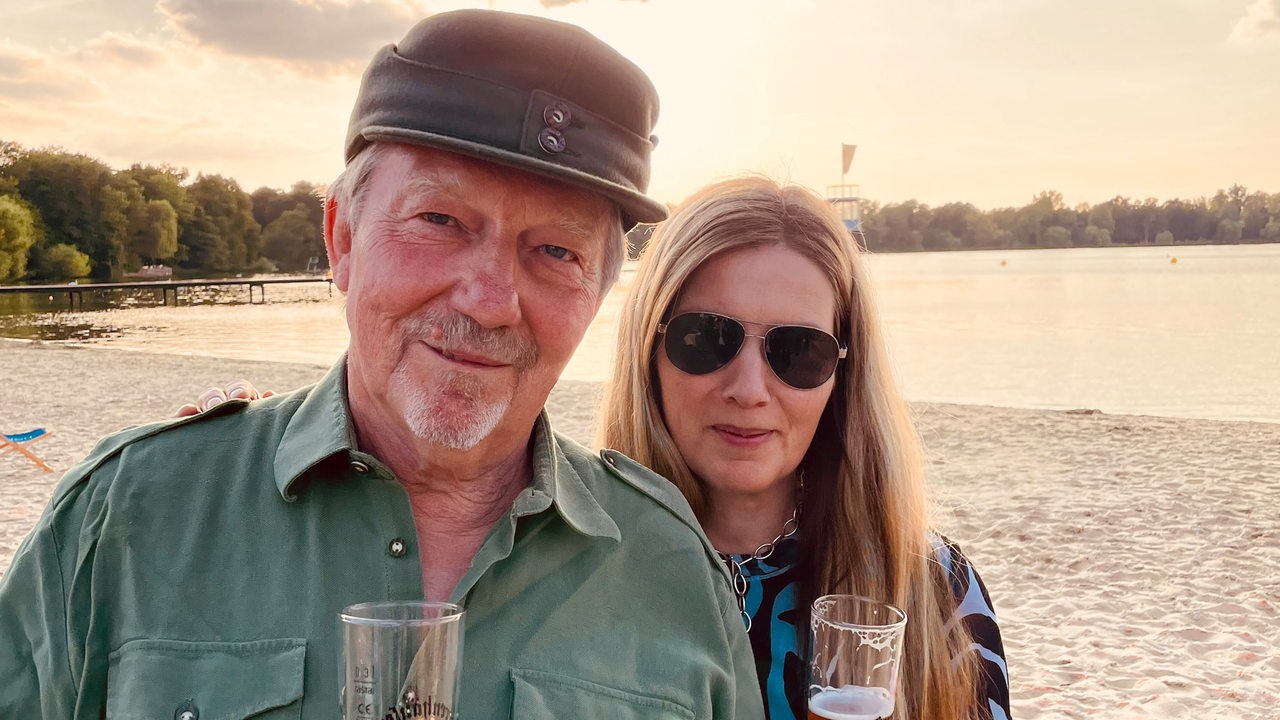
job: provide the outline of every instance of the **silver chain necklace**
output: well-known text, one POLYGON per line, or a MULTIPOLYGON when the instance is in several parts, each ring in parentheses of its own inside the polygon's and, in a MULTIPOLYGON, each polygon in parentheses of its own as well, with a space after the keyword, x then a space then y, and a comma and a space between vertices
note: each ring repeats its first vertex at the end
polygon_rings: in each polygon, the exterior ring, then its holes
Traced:
POLYGON ((772 540, 761 545, 752 553, 739 562, 732 555, 717 551, 720 557, 732 567, 733 589, 737 598, 738 607, 743 618, 748 632, 752 626, 752 618, 745 608, 745 596, 748 590, 748 582, 743 569, 747 562, 765 560, 773 554, 779 542, 794 535, 798 528, 798 514, 801 506, 798 501, 790 517, 784 524, 781 532, 772 540))

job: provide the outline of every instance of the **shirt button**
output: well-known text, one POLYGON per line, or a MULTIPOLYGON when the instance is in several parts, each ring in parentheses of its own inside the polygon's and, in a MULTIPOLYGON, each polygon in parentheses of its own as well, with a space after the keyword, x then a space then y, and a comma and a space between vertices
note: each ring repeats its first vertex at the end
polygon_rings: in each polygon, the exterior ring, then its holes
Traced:
POLYGON ((397 558, 403 557, 407 552, 407 545, 403 539, 399 538, 393 538, 388 545, 388 551, 391 556, 397 558))
POLYGON ((175 720, 198 720, 199 716, 199 710, 192 700, 188 700, 176 708, 174 716, 175 720))
POLYGON ((355 472, 363 474, 369 472, 370 469, 368 465, 362 462, 357 460, 350 463, 351 467, 355 472))

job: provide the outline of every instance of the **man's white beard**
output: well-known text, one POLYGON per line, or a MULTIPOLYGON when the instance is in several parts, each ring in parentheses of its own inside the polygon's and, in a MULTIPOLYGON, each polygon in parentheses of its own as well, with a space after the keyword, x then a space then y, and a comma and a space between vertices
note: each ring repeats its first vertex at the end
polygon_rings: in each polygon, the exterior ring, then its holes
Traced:
POLYGON ((406 421, 411 431, 420 439, 445 448, 457 450, 471 450, 493 432, 508 410, 512 401, 510 393, 492 400, 483 397, 484 384, 472 377, 459 373, 449 378, 433 392, 410 381, 397 370, 393 377, 394 392, 400 394, 406 421))

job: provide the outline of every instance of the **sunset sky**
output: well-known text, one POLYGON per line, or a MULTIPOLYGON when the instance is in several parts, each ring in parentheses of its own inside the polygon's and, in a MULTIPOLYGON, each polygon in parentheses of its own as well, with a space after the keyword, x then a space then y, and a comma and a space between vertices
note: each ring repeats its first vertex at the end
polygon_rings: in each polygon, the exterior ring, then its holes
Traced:
POLYGON ((378 46, 398 40, 417 18, 456 7, 485 7, 537 14, 581 25, 622 51, 650 74, 663 98, 651 195, 672 203, 708 181, 744 171, 762 171, 821 188, 840 181, 840 144, 859 145, 849 181, 861 183, 864 196, 888 202, 914 198, 934 205, 961 199, 985 208, 1025 204, 1041 189, 1061 190, 1068 204, 1101 202, 1112 197, 1196 197, 1233 184, 1280 193, 1280 0, 500 0, 473 2, 379 0, 0 0, 0 138, 31 146, 55 145, 123 167, 135 162, 164 163, 236 178, 244 188, 288 187, 300 179, 324 184, 339 171, 346 121, 363 66, 378 46))

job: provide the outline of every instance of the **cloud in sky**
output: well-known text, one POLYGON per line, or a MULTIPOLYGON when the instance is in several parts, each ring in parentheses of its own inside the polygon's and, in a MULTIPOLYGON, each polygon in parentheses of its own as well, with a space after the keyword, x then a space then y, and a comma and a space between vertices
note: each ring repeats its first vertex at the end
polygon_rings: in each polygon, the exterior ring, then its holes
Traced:
POLYGON ((37 51, 5 41, 0 39, 0 99, 26 101, 75 100, 98 96, 97 87, 87 76, 59 64, 37 51))
POLYGON ((1264 40, 1280 40, 1280 0, 1257 0, 1248 7, 1245 14, 1236 24, 1231 34, 1230 39, 1235 42, 1246 43, 1264 40))
POLYGON ((359 69, 367 62, 374 50, 392 38, 400 38, 410 24, 425 14, 412 3, 383 0, 160 0, 157 7, 172 29, 197 44, 215 48, 227 54, 248 58, 279 61, 304 74, 325 74, 359 69))
POLYGON ((105 61, 112 64, 119 64, 137 67, 153 67, 162 63, 168 58, 169 54, 161 45, 131 36, 110 32, 106 32, 98 37, 88 40, 80 51, 82 59, 93 61, 105 61))

